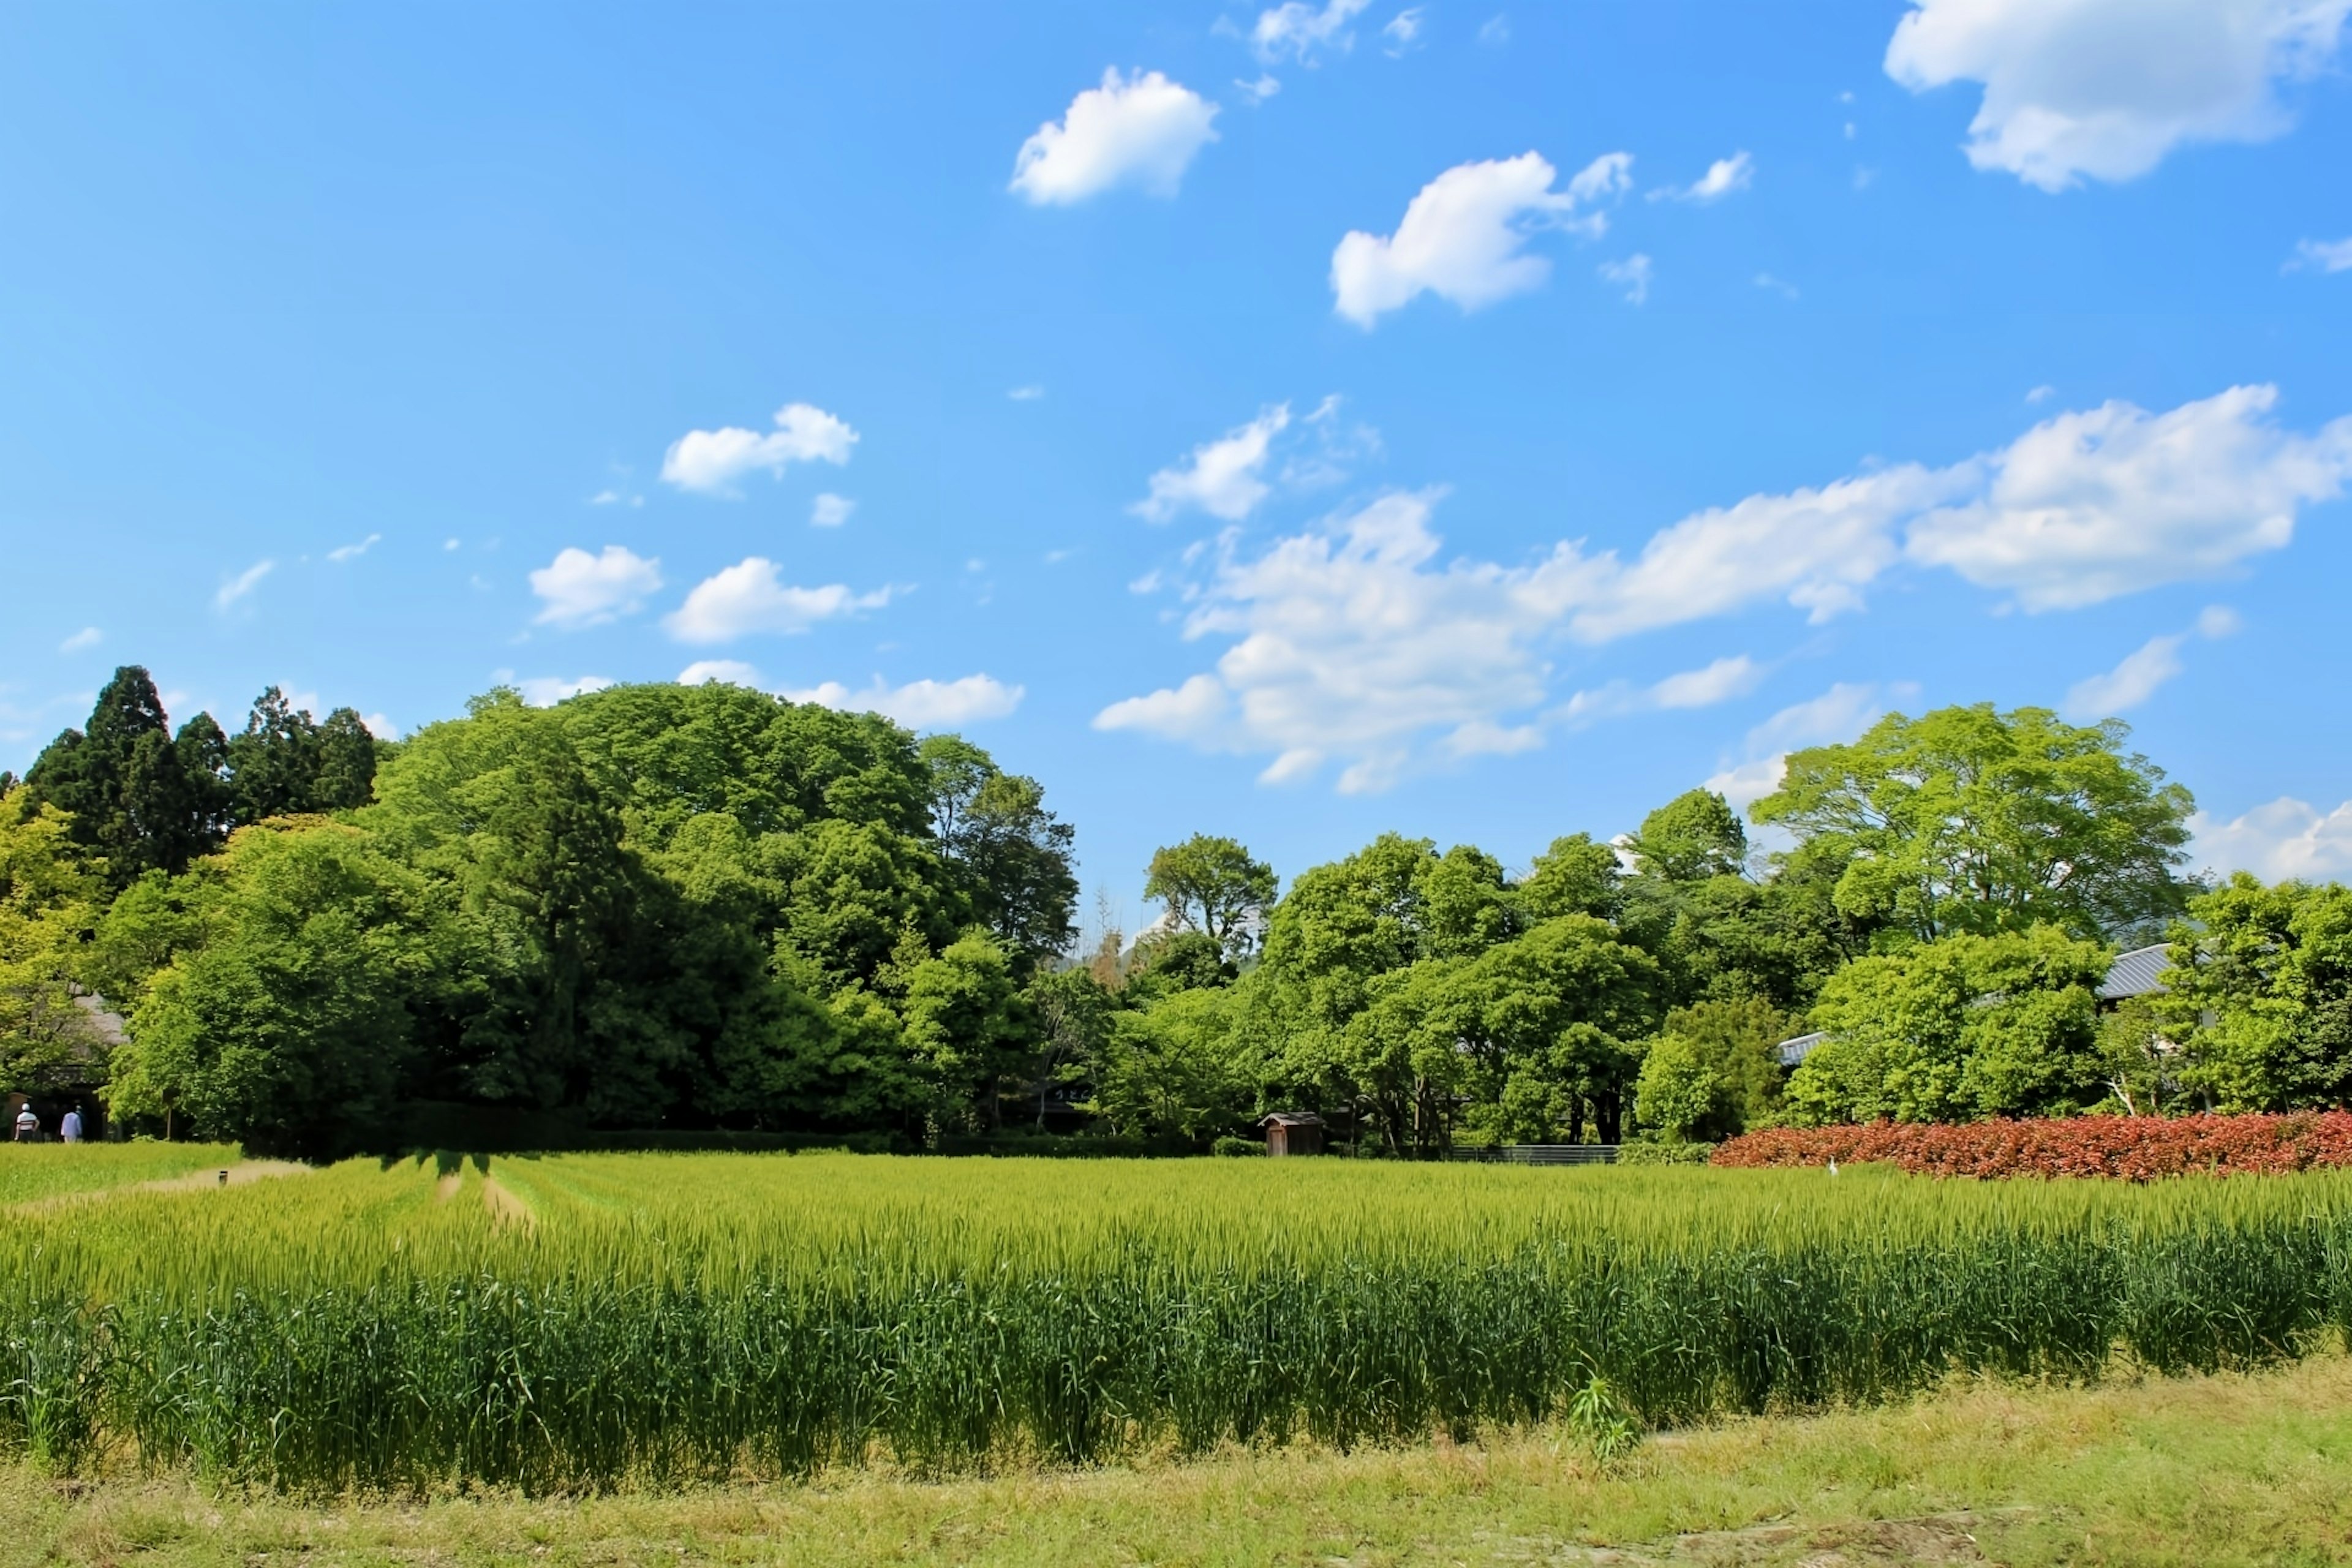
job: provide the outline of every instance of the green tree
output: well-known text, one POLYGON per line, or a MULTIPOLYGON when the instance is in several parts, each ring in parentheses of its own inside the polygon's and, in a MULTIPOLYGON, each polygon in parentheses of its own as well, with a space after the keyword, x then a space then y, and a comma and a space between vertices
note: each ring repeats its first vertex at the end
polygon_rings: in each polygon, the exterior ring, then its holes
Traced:
POLYGON ((1613 920, 1618 915, 1623 875, 1615 846, 1595 842, 1589 835, 1580 833, 1555 839, 1545 853, 1538 857, 1530 874, 1517 884, 1516 890, 1528 917, 1538 921, 1573 913, 1613 920))
POLYGON ((1244 847, 1231 837, 1197 834, 1182 843, 1157 849, 1150 861, 1144 897, 1160 901, 1173 928, 1203 934, 1230 958, 1238 959, 1252 949, 1265 912, 1276 901, 1277 881, 1272 868, 1252 858, 1244 847))
POLYGON ((320 743, 318 727, 308 711, 294 709, 279 687, 267 687, 252 705, 245 729, 227 742, 228 777, 236 823, 244 826, 273 817, 317 811, 315 797, 320 765, 320 743))
POLYGON ((1834 894, 1839 909, 1860 917, 1887 920, 1923 941, 1950 934, 2013 931, 2050 923, 2088 939, 2143 929, 2179 912, 2187 892, 2174 873, 2183 862, 2192 797, 2144 757, 2123 751, 2129 729, 2117 720, 2089 727, 2068 726, 2044 709, 2022 708, 2005 714, 1981 705, 1937 710, 1916 720, 1891 713, 1853 743, 1793 752, 1781 787, 1750 808, 1756 821, 1786 826, 1806 845, 1845 863, 1834 894))
POLYGON ((19 787, 0 795, 0 1084, 25 1090, 103 1077, 107 1045, 79 1000, 76 969, 83 944, 96 923, 104 894, 104 885, 81 861, 69 842, 70 824, 55 806, 36 802, 30 790, 19 787))
POLYGON ((1723 795, 1700 787, 1687 792, 1649 814, 1629 843, 1641 872, 1679 883, 1739 874, 1744 867, 1748 843, 1742 822, 1723 795))
POLYGON ((1202 1147, 1216 1136, 1238 1129, 1249 1117, 1254 1089, 1232 1044, 1233 1004, 1230 992, 1196 989, 1175 994, 1143 1012, 1123 1011, 1111 1016, 1109 1034, 1095 1073, 1094 1093, 1087 1107, 1123 1135, 1202 1147))
POLYGON ((373 783, 378 763, 376 742, 359 714, 350 707, 333 709, 319 728, 317 737, 318 769, 310 791, 310 810, 330 812, 356 809, 373 799, 373 783))
POLYGON ((956 1130, 976 1118, 991 1127, 1003 1125, 1002 1093, 1008 1082, 1025 1085, 1034 1064, 1034 1034, 1008 955, 985 932, 972 931, 908 970, 904 977, 904 1036, 932 1087, 931 1121, 941 1130, 956 1130))
POLYGON ((2168 991, 2158 1009, 2169 1036, 2182 1047, 2179 1077, 2183 1089, 2221 1111, 2278 1110, 2352 1105, 2352 890, 2339 884, 2282 883, 2268 887, 2242 871, 2189 906, 2189 919, 2172 931, 2172 963, 2164 976, 2168 991))
POLYGON ((464 942, 447 921, 447 906, 423 879, 391 861, 356 827, 321 824, 244 830, 197 892, 200 937, 152 979, 131 1019, 131 1042, 121 1050, 106 1098, 117 1116, 168 1124, 174 1132, 244 1142, 257 1152, 327 1158, 362 1148, 385 1126, 416 1040, 414 998, 436 988, 460 960, 464 942))
POLYGON ((1832 1035, 1790 1077, 1783 1101, 1792 1121, 1813 1123, 1894 1120, 1911 1122, 1961 1121, 2000 1116, 2063 1114, 2090 1108, 2105 1095, 2095 994, 2108 968, 2112 950, 2045 926, 1984 936, 1962 935, 1855 961, 1831 979, 1812 1014, 1814 1026, 1832 1035))
POLYGON ((98 861, 110 890, 121 889, 148 868, 176 873, 210 847, 205 832, 202 788, 191 781, 152 679, 142 667, 121 667, 101 692, 84 730, 67 730, 46 749, 26 777, 37 799, 57 805, 70 819, 72 840, 98 861))
POLYGON ((1684 1142, 1701 1137, 1707 1123, 1723 1116, 1720 1089, 1716 1073, 1698 1047, 1685 1037, 1670 1032, 1656 1038, 1646 1052, 1635 1088, 1638 1116, 1644 1128, 1663 1134, 1668 1142, 1684 1142))

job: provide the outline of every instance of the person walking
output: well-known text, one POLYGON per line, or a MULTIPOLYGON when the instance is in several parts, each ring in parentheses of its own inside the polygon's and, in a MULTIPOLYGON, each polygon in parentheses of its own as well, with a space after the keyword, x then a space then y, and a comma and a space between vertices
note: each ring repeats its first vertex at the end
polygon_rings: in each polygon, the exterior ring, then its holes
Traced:
POLYGON ((69 1144, 79 1143, 83 1135, 83 1122, 78 1104, 68 1109, 61 1119, 59 1132, 62 1141, 69 1144))
POLYGON ((39 1121, 27 1099, 24 1103, 15 1121, 15 1138, 17 1142, 37 1142, 39 1131, 39 1121))

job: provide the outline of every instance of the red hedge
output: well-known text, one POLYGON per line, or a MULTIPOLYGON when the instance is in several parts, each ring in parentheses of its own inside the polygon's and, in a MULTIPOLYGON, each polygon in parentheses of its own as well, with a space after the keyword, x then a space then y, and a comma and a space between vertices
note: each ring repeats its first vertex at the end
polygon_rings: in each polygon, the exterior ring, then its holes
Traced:
POLYGON ((1710 1163, 1726 1167, 1818 1166, 1834 1159, 1842 1163, 1887 1162, 1911 1173, 1969 1177, 2104 1176, 2142 1181, 2172 1174, 2298 1171, 2314 1168, 2352 1166, 2352 1111, 2202 1116, 2178 1118, 2092 1116, 2061 1120, 2001 1121, 1956 1125, 1884 1122, 1811 1129, 1772 1129, 1746 1134, 1719 1145, 1710 1163))

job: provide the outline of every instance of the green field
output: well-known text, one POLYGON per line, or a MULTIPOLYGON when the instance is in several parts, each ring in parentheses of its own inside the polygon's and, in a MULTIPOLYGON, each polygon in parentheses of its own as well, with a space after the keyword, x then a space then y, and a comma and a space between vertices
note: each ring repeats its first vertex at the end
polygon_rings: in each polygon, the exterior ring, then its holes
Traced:
POLYGON ((543 1492, 716 1483, 883 1461, 922 1474, 1309 1443, 1330 1449, 1532 1426, 1581 1409, 1584 1432, 1691 1426, 1734 1415, 1891 1401, 1966 1373, 2086 1379, 2126 1365, 2168 1373, 2260 1364, 2332 1344, 2352 1319, 2352 1175, 2162 1183, 1930 1183, 1874 1171, 1562 1170, 1306 1161, 1076 1163, 879 1156, 604 1155, 350 1163, 239 1186, 123 1190, 100 1201, 19 1205, 0 1241, 0 1427, 37 1463, 70 1472, 143 1464, 298 1489, 425 1489, 465 1480, 543 1492))

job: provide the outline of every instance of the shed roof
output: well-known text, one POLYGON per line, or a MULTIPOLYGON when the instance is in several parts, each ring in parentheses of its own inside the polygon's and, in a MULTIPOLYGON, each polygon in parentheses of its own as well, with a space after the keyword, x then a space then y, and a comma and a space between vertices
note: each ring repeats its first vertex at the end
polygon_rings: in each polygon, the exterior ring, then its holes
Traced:
POLYGON ((1286 1127, 1309 1126, 1318 1127, 1325 1124, 1319 1115, 1310 1112, 1273 1112, 1260 1119, 1257 1124, 1262 1126, 1270 1124, 1286 1127))
POLYGON ((1777 1047, 1779 1060, 1783 1067, 1792 1068, 1800 1064, 1820 1045, 1828 1038, 1827 1031, 1811 1033, 1783 1041, 1777 1047))
POLYGON ((2096 994, 2101 1000, 2117 1000, 2167 991, 2158 977, 2170 963, 2169 944, 2159 943, 2122 953, 2114 963, 2096 994))

